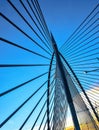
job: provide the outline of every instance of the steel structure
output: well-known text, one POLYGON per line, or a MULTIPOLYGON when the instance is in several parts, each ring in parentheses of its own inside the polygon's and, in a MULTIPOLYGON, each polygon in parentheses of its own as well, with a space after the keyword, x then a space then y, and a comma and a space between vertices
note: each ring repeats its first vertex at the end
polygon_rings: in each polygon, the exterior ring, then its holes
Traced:
POLYGON ((0 126, 1 130, 67 130, 99 130, 99 17, 99 3, 97 5, 67 40, 60 48, 57 47, 57 43, 48 28, 41 9, 38 0, 1 0, 0 3, 0 87, 0 126))

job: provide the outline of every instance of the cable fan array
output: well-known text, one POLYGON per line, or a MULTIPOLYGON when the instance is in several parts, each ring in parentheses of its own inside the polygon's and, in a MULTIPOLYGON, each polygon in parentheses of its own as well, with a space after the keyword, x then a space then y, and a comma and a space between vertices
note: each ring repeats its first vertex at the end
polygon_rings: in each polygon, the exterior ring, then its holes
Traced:
MULTIPOLYGON (((15 1, 11 0, 1 0, 0 3, 1 8, 0 9, 0 63, 0 98, 1 96, 0 105, 0 128, 3 130, 43 130, 58 130, 69 129, 70 117, 73 118, 70 110, 70 102, 68 102, 68 96, 65 92, 67 86, 64 84, 58 63, 52 41, 52 38, 48 28, 41 9, 38 0, 19 0, 15 1)), ((99 17, 99 3, 94 9, 67 40, 61 47, 58 52, 62 66, 72 99, 78 122, 81 130, 98 130, 99 124, 99 63, 99 17)), ((70 125, 74 129, 73 119, 70 125)))
POLYGON ((53 118, 54 104, 55 77, 55 58, 53 54, 53 50, 51 45, 51 41, 50 34, 42 13, 41 9, 37 0, 30 0, 22 1, 24 0, 14 1, 8 0, 6 1, 0 1, 2 6, 1 8, 0 17, 1 24, 0 27, 0 48, 1 52, 0 61, 0 75, 1 83, 0 81, 1 91, 1 111, 0 128, 5 129, 20 129, 18 130, 27 129, 32 129, 30 130, 39 129, 47 129, 48 120, 51 128, 53 124, 52 122, 53 118))

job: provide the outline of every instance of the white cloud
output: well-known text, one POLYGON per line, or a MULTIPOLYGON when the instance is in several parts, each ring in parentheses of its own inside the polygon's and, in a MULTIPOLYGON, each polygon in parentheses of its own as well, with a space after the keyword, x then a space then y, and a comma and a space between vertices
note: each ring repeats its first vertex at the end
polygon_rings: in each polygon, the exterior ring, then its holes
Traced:
MULTIPOLYGON (((93 97, 89 99, 91 100, 89 101, 93 102, 93 98, 95 102, 93 104, 95 107, 98 103, 99 106, 99 87, 94 87, 94 88, 87 90, 86 91, 87 95, 88 93, 90 98, 91 95, 93 97), (92 93, 93 93, 93 94, 92 95, 92 93)), ((81 94, 82 95, 83 95, 82 91, 81 94)), ((85 99, 85 98, 84 97, 84 99, 85 99)))

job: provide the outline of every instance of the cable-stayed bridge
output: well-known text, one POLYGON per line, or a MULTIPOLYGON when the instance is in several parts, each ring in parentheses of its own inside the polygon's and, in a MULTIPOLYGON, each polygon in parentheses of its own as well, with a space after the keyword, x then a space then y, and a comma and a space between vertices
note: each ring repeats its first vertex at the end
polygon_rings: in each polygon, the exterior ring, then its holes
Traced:
POLYGON ((1 130, 99 130, 99 3, 84 20, 60 48, 57 47, 57 41, 55 41, 54 36, 48 28, 38 1, 36 0, 14 0, 16 1, 8 0, 1 0, 0 7, 0 126, 1 130))

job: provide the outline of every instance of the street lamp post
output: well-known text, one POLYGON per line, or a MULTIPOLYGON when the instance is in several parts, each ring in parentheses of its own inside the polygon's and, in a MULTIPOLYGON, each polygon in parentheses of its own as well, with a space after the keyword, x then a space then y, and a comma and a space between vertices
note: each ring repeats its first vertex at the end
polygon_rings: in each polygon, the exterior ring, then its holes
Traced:
MULTIPOLYGON (((99 71, 99 68, 97 68, 95 69, 87 71, 84 71, 84 75, 85 74, 92 72, 96 72, 99 71)), ((96 59, 99 61, 99 60, 98 56, 96 59)))

